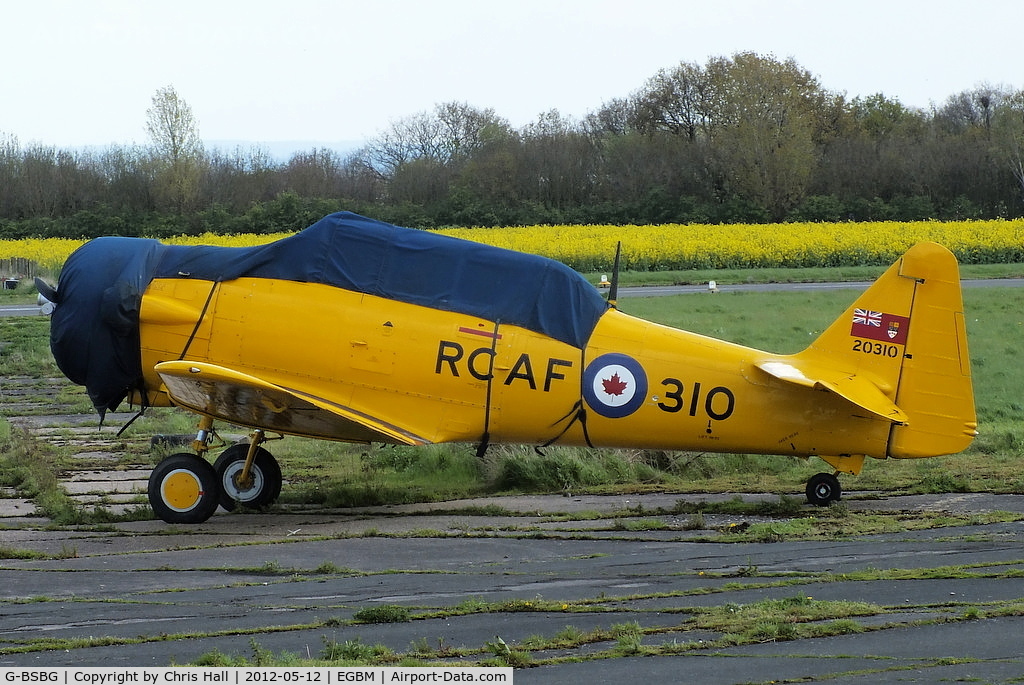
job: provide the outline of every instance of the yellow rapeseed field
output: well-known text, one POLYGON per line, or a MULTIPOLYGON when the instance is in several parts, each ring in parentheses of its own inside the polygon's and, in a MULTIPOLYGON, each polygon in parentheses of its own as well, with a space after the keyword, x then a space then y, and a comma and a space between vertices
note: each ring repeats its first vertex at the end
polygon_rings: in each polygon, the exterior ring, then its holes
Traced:
MULTIPOLYGON (((922 221, 916 222, 804 223, 767 224, 610 226, 604 225, 536 226, 498 228, 442 229, 438 233, 550 257, 585 273, 610 269, 617 241, 622 241, 622 269, 627 270, 684 270, 688 269, 833 266, 891 263, 912 244, 921 241, 934 241, 949 247, 963 263, 1024 263, 1024 219, 1008 220, 949 222, 922 221)), ((0 240, 0 260, 25 259, 37 263, 43 270, 56 273, 68 255, 84 241, 61 239, 0 240)), ((266 243, 289 235, 281 234, 220 236, 211 234, 170 239, 166 243, 247 246, 266 243)))
MULTIPOLYGON (((87 241, 71 239, 51 238, 40 239, 0 240, 0 262, 7 260, 27 260, 36 264, 42 270, 56 274, 71 253, 87 241)), ((213 245, 237 247, 263 244, 291 235, 287 233, 265 234, 248 234, 229 236, 206 233, 198 236, 184 236, 163 240, 168 244, 191 245, 213 245)))
POLYGON ((933 241, 947 246, 963 263, 1011 263, 1024 261, 1024 219, 1010 221, 809 223, 700 225, 613 226, 585 225, 474 229, 446 229, 440 233, 551 257, 586 273, 610 268, 617 241, 622 241, 622 268, 626 270, 647 270, 838 266, 891 263, 910 246, 921 241, 933 241))

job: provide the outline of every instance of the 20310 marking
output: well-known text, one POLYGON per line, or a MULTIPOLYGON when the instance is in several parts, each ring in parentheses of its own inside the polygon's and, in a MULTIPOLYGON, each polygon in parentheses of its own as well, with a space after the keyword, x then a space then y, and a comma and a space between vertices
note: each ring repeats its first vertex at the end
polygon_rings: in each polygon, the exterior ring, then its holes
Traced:
POLYGON ((899 347, 896 345, 892 345, 879 342, 873 342, 866 340, 855 340, 853 344, 852 350, 874 355, 896 358, 899 356, 899 347))

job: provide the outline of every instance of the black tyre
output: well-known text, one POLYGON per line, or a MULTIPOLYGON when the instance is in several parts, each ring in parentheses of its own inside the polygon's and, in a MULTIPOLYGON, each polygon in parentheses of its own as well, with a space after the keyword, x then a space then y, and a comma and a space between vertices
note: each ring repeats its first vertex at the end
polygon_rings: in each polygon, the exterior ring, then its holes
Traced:
POLYGON ((807 501, 811 504, 818 506, 826 506, 831 502, 840 500, 841 496, 841 487, 838 478, 832 474, 824 473, 819 473, 809 479, 806 488, 807 501))
POLYGON ((190 453, 178 453, 166 457, 155 467, 150 476, 148 486, 148 495, 151 506, 158 517, 168 523, 196 524, 204 522, 212 516, 219 502, 219 492, 217 476, 213 466, 197 455, 190 453))
POLYGON ((247 507, 261 509, 275 502, 280 493, 282 485, 282 473, 276 460, 269 452, 262 448, 257 448, 250 474, 251 482, 245 487, 236 481, 243 470, 249 445, 239 444, 227 448, 217 459, 213 467, 216 473, 220 492, 220 504, 226 511, 232 511, 240 504, 247 507))

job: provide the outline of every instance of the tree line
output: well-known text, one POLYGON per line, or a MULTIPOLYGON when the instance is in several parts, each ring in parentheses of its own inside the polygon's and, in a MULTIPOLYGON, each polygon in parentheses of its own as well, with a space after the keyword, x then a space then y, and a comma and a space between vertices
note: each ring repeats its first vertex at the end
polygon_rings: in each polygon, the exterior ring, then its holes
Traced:
POLYGON ((65 150, 39 144, 21 145, 14 135, 0 136, 0 236, 31 236, 164 235, 205 232, 266 232, 300 229, 333 210, 348 209, 403 225, 418 227, 587 223, 715 223, 802 220, 897 220, 1019 217, 1024 214, 1024 91, 984 84, 951 96, 928 109, 910 108, 883 94, 851 98, 825 89, 810 72, 795 62, 749 52, 661 69, 630 95, 607 102, 577 121, 552 110, 519 129, 492 110, 452 101, 392 122, 360 149, 345 155, 329 149, 312 149, 278 162, 260 149, 204 150, 191 108, 170 86, 157 91, 145 118, 150 145, 112 146, 100 151, 65 150))

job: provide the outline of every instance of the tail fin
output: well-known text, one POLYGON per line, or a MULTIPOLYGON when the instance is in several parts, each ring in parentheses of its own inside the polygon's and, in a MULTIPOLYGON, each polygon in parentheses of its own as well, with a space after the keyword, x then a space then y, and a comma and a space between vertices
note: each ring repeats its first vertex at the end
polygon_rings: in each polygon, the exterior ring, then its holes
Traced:
POLYGON ((836 387, 825 386, 876 414, 893 421, 887 456, 899 458, 927 457, 958 452, 966 448, 978 433, 958 267, 955 257, 946 248, 934 243, 920 243, 911 248, 850 306, 812 345, 794 357, 795 366, 828 369, 836 387))

